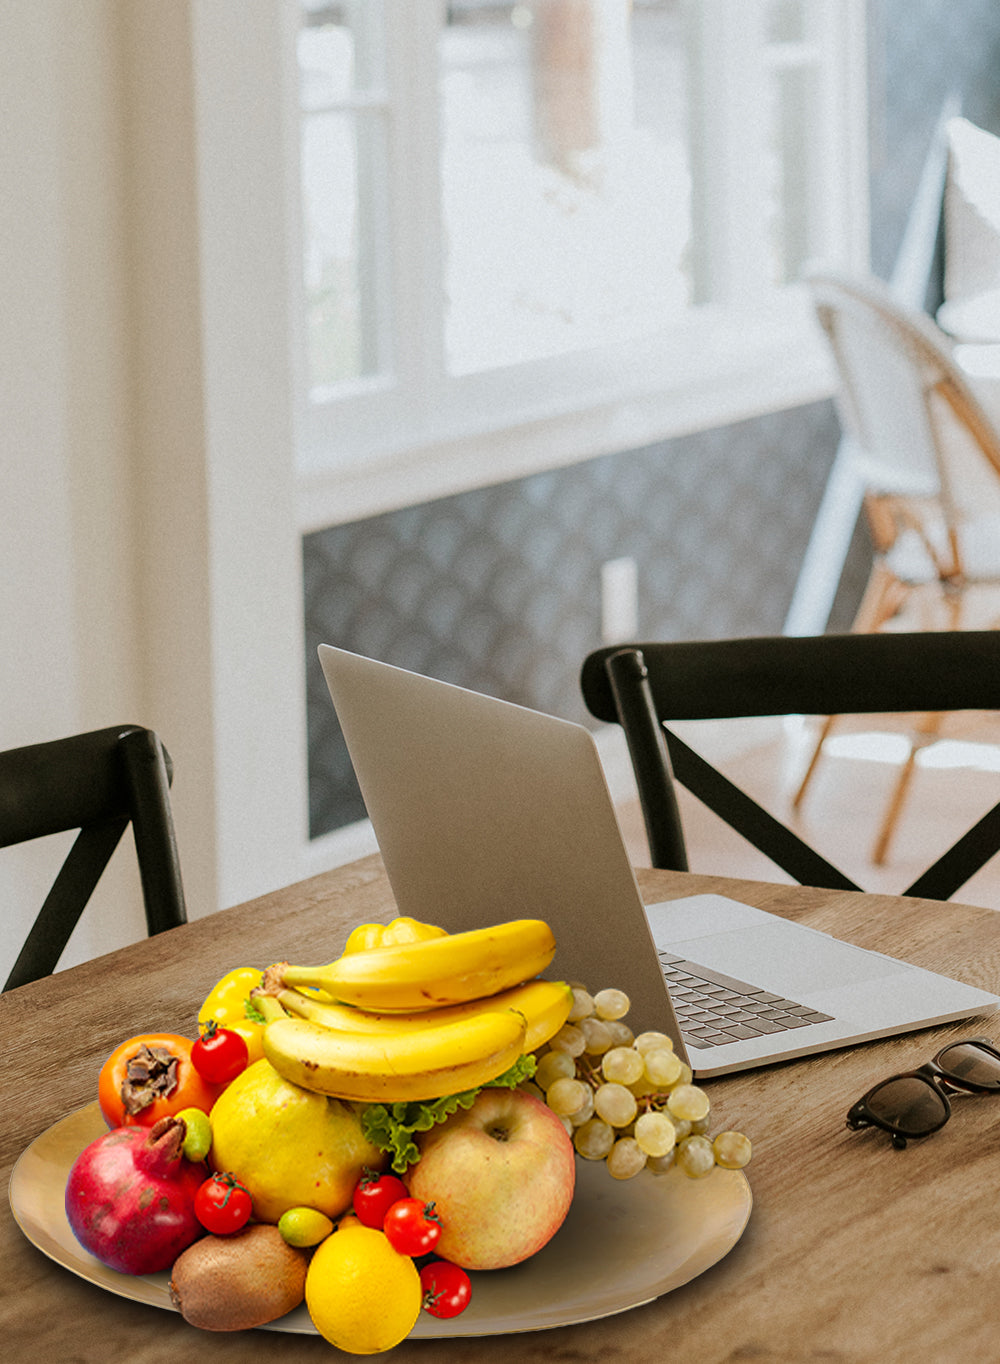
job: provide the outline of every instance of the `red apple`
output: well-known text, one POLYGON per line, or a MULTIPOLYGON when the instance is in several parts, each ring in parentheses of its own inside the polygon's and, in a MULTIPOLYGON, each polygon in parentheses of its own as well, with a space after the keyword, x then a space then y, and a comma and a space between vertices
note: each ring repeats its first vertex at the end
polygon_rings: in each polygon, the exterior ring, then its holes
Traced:
POLYGON ((435 1253, 467 1269, 486 1270, 514 1265, 540 1250, 561 1226, 571 1205, 575 1180, 575 1155, 572 1142, 558 1117, 542 1102, 523 1091, 489 1087, 480 1092, 470 1109, 460 1110, 418 1139, 421 1156, 405 1178, 413 1196, 434 1204, 444 1226, 435 1253))

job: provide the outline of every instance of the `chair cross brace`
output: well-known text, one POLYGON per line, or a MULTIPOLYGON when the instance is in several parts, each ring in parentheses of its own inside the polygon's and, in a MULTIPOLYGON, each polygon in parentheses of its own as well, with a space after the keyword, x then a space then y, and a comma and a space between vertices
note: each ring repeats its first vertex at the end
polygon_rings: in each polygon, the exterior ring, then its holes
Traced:
MULTIPOLYGON (((606 654, 604 665, 617 718, 625 733, 637 780, 653 865, 663 869, 688 870, 688 861, 674 785, 675 779, 749 842, 801 884, 833 889, 861 890, 859 885, 825 858, 676 735, 659 718, 644 657, 640 648, 627 647, 606 654)), ((953 895, 1000 845, 1000 802, 963 835, 907 888, 902 894, 944 900, 953 895)))

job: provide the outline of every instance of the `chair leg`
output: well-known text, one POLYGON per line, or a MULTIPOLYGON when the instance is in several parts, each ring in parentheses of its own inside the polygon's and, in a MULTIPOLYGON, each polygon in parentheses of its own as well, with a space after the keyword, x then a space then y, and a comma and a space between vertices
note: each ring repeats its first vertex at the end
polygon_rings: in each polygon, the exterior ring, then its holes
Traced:
MULTIPOLYGON (((916 731, 916 737, 912 739, 908 756, 899 776, 873 847, 871 859, 874 866, 885 866, 888 856, 889 844, 901 811, 915 768, 917 754, 920 749, 935 741, 940 733, 945 712, 933 712, 924 716, 916 731)), ((963 613, 964 599, 961 590, 952 590, 945 586, 943 601, 947 618, 944 626, 945 630, 956 631, 963 628, 963 613)), ((925 625, 926 630, 935 628, 932 620, 925 625)))
MULTIPOLYGON (((895 829, 917 761, 917 754, 939 736, 946 711, 935 711, 925 715, 910 742, 910 752, 900 773, 872 849, 872 862, 874 866, 884 866, 888 858, 889 842, 895 829)), ((965 602, 962 591, 944 585, 943 601, 945 614, 944 630, 960 630, 963 626, 963 609, 965 602)), ((924 625, 926 630, 935 630, 936 622, 930 619, 924 625)))
POLYGON ((873 865, 883 867, 887 862, 889 846, 915 769, 917 753, 938 737, 945 712, 935 712, 926 715, 918 729, 918 737, 911 741, 909 752, 898 778, 874 843, 871 858, 873 865))
MULTIPOLYGON (((852 633, 875 633, 900 610, 910 588, 880 559, 876 558, 852 626, 852 633)), ((797 811, 801 806, 818 764, 822 749, 833 728, 836 716, 828 716, 825 720, 803 777, 791 801, 791 808, 797 811)))
POLYGON ((837 717, 833 715, 826 717, 815 745, 805 772, 799 785, 791 800, 792 809, 797 811, 801 805, 818 764, 823 747, 835 724, 837 717))
POLYGON ((873 567, 852 626, 852 633, 876 633, 899 612, 912 589, 881 561, 876 561, 873 567))

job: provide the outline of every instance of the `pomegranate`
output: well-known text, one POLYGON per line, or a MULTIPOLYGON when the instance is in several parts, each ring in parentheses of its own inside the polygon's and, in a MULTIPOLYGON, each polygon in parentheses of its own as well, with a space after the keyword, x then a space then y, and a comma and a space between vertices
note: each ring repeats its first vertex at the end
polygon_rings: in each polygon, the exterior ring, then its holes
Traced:
POLYGON ((111 1268, 127 1274, 147 1274, 168 1268, 180 1253, 204 1233, 194 1213, 194 1196, 205 1177, 205 1167, 184 1158, 181 1151, 186 1129, 183 1120, 167 1116, 150 1128, 126 1125, 103 1134, 84 1149, 73 1164, 67 1182, 65 1204, 70 1226, 83 1247, 111 1268))

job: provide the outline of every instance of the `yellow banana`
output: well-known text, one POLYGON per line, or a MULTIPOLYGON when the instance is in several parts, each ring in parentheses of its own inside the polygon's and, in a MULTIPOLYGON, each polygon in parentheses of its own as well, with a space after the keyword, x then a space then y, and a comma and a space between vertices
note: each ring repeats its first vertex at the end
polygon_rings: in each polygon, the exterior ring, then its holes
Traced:
POLYGON ((538 975, 552 960, 556 944, 550 928, 541 920, 521 919, 470 931, 401 944, 395 944, 346 955, 327 965, 311 967, 284 964, 275 970, 285 986, 320 987, 338 1001, 374 1012, 412 1012, 461 1003, 496 993, 538 975))
POLYGON ((572 1004, 572 991, 566 982, 535 979, 491 996, 460 1004, 412 1013, 372 1013, 346 1005, 328 1004, 293 989, 280 990, 277 999, 287 1012, 335 1029, 365 1033, 392 1034, 472 1017, 481 1013, 512 1009, 523 1015, 526 1024, 525 1051, 534 1051, 553 1036, 565 1022, 572 1004))
POLYGON ((346 1100, 370 1102, 424 1101, 484 1085, 508 1069, 524 1051, 525 1025, 522 1015, 510 1011, 490 1013, 416 1030, 389 1034, 344 1033, 303 1018, 284 1018, 269 1023, 264 1032, 264 1055, 286 1080, 310 1090, 346 1100))
POLYGON ((445 935, 445 929, 421 922, 405 915, 393 919, 389 924, 371 923, 360 924, 350 933, 344 948, 344 955, 388 945, 416 941, 445 935))

